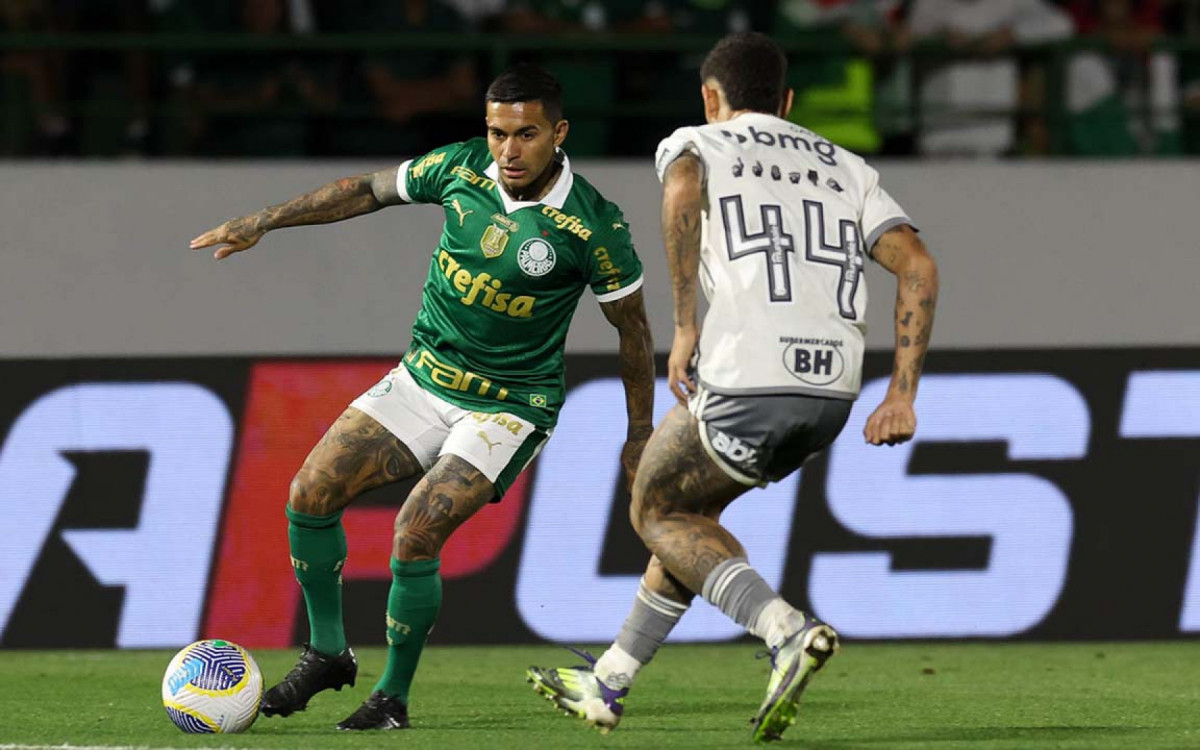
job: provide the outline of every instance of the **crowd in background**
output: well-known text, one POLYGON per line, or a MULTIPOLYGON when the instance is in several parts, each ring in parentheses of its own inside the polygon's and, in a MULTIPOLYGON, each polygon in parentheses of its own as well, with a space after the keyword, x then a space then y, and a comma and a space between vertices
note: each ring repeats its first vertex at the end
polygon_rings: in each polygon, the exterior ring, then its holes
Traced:
POLYGON ((852 149, 891 156, 1115 156, 1200 153, 1200 0, 463 0, 0 0, 0 156, 296 157, 407 156, 444 142, 480 135, 482 92, 497 63, 494 40, 504 39, 504 61, 536 60, 557 73, 565 84, 572 154, 644 157, 669 130, 700 118, 697 91, 701 50, 645 41, 753 29, 771 34, 791 51, 790 82, 797 93, 792 119, 852 149), (62 42, 31 47, 12 40, 103 35, 164 35, 193 41, 176 49, 149 46, 108 49, 62 42), (262 50, 202 48, 215 34, 272 41, 262 50), (276 43, 282 38, 339 34, 348 44, 329 48, 276 43), (353 34, 401 34, 396 45, 353 46, 353 34), (551 36, 578 42, 539 47, 535 40, 551 36), (403 39, 427 41, 407 48, 403 39))

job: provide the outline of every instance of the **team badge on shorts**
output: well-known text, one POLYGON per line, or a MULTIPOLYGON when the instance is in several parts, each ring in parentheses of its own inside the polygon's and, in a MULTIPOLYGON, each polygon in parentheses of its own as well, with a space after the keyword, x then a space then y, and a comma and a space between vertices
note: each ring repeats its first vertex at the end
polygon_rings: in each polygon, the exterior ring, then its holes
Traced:
POLYGON ((554 249, 546 240, 539 238, 533 238, 525 241, 520 247, 517 256, 518 265, 524 273, 530 276, 537 277, 543 276, 552 270, 556 261, 556 254, 554 249))
POLYGON ((392 388, 392 384, 390 380, 384 379, 367 391, 366 395, 372 397, 381 397, 389 393, 392 388))

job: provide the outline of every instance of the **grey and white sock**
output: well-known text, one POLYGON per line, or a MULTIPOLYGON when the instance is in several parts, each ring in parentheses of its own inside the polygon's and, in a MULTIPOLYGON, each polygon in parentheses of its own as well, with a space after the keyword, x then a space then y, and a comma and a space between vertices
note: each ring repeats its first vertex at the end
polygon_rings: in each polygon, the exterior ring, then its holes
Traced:
POLYGON ((632 608, 613 645, 600 658, 593 669, 596 676, 609 687, 616 688, 628 687, 639 670, 652 659, 678 621, 687 610, 688 605, 667 598, 649 589, 643 578, 632 608))
POLYGON ((790 635, 803 626, 803 615, 784 601, 749 564, 745 558, 731 558, 718 565, 704 582, 702 596, 732 619, 763 640, 771 647, 777 646, 790 635))

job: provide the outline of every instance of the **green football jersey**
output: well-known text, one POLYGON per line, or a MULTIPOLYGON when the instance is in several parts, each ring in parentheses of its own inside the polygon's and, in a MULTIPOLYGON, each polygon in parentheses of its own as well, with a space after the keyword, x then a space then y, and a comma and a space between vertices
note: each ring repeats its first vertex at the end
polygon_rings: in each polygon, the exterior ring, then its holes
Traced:
POLYGON ((488 151, 486 139, 480 138, 440 148, 400 166, 398 191, 404 202, 441 204, 446 214, 444 229, 432 257, 405 365, 415 379, 440 397, 463 408, 477 411, 514 413, 545 429, 553 426, 565 397, 563 349, 569 325, 581 295, 589 286, 601 302, 616 300, 635 291, 642 285, 642 269, 621 210, 571 169, 569 161, 561 152, 562 170, 553 188, 539 201, 514 201, 498 183, 498 168, 488 151))

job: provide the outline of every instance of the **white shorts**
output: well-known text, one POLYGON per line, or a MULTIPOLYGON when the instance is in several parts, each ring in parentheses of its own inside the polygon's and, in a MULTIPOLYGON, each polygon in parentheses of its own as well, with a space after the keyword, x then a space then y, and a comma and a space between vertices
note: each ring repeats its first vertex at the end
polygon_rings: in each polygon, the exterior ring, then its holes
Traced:
POLYGON ((443 400, 417 383, 404 366, 400 365, 388 373, 384 379, 353 401, 351 405, 379 422, 409 449, 425 471, 429 470, 440 456, 450 454, 460 457, 478 469, 496 486, 496 499, 501 498, 520 472, 536 457, 550 435, 521 417, 506 412, 492 413, 469 411, 443 400))

